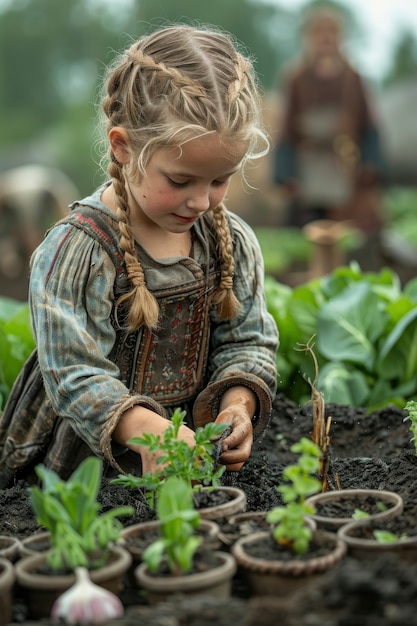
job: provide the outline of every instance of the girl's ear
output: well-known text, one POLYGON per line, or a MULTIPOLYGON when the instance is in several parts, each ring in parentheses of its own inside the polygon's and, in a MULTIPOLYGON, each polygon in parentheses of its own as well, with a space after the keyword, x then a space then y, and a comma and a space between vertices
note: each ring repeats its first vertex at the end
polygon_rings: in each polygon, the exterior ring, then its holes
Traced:
POLYGON ((122 128, 118 127, 113 127, 108 133, 111 148, 114 155, 118 162, 122 165, 127 165, 131 160, 131 156, 129 148, 128 139, 126 131, 122 128))

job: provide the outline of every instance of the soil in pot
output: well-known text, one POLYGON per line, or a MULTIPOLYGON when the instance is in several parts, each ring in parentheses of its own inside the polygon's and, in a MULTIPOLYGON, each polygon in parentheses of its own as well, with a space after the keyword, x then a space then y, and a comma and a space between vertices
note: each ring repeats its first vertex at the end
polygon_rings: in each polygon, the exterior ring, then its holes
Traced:
POLYGON ((255 595, 284 597, 295 592, 306 584, 310 584, 345 557, 346 551, 346 544, 334 534, 323 530, 314 530, 308 549, 305 553, 297 554, 287 546, 279 544, 274 540, 271 530, 260 532, 240 538, 230 549, 235 558, 241 571, 247 578, 250 589, 255 595))
POLYGON ((145 563, 140 564, 135 571, 136 580, 139 587, 145 590, 150 604, 155 604, 165 601, 174 595, 181 594, 188 596, 209 596, 221 599, 230 598, 232 586, 231 582, 237 568, 235 560, 229 553, 218 551, 213 551, 203 547, 196 551, 192 570, 181 576, 173 576, 164 560, 156 573, 151 573, 145 563))
POLYGON ((339 537, 346 542, 348 551, 350 555, 360 560, 367 559, 375 559, 387 553, 391 553, 403 561, 411 563, 417 563, 417 522, 410 523, 410 519, 401 516, 388 520, 359 520, 348 524, 340 528, 338 532, 339 537), (378 541, 374 533, 380 531, 394 535, 397 539, 393 541, 378 541))
POLYGON ((306 502, 315 508, 315 513, 310 516, 315 520, 319 528, 335 531, 342 526, 352 521, 356 512, 359 511, 364 514, 370 519, 385 520, 401 514, 403 510, 403 501, 401 496, 397 493, 384 490, 362 489, 345 489, 320 493, 309 497, 306 502))

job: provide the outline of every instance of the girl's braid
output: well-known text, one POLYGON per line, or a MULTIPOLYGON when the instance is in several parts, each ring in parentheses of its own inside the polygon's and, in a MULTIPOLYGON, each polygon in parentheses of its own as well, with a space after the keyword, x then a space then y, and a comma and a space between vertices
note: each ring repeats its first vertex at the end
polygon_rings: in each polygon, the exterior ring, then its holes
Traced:
POLYGON ((213 300, 217 307, 217 312, 220 319, 230 319, 236 316, 239 310, 240 305, 233 291, 233 279, 235 266, 233 252, 233 244, 224 205, 220 203, 213 212, 214 223, 218 241, 218 248, 221 264, 221 271, 220 282, 215 293, 213 300))
POLYGON ((131 330, 135 330, 144 325, 152 328, 157 325, 159 311, 157 302, 152 293, 147 289, 143 269, 137 258, 134 237, 129 222, 129 208, 123 169, 113 158, 108 167, 108 171, 112 179, 118 203, 116 213, 119 220, 120 246, 123 252, 128 277, 133 287, 131 291, 121 296, 117 302, 116 309, 125 302, 130 302, 128 317, 128 325, 131 330))

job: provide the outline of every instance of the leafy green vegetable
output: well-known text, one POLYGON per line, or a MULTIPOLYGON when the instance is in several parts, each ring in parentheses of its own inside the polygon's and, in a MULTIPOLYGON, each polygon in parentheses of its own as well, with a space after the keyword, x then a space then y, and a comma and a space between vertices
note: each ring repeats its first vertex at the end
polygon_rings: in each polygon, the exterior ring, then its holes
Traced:
POLYGON ((5 297, 0 297, 0 405, 0 409, 3 408, 8 397, 13 384, 24 363, 35 347, 35 343, 31 329, 29 307, 28 305, 5 297))
POLYGON ((280 332, 280 346, 277 362, 279 375, 278 386, 282 393, 301 405, 310 400, 306 380, 315 377, 310 365, 297 349, 297 344, 306 343, 311 336, 316 335, 316 355, 319 367, 317 389, 322 393, 326 403, 336 402, 356 407, 365 406, 370 411, 392 403, 402 409, 407 400, 415 398, 417 391, 417 277, 402 288, 399 278, 391 269, 383 269, 378 273, 362 272, 356 262, 350 265, 338 268, 328 275, 294 288, 280 285, 272 278, 266 276, 265 289, 268 309, 274 317, 280 332), (300 376, 301 371, 306 372, 306 376, 300 376))
POLYGON ((51 547, 47 554, 48 562, 55 571, 67 567, 74 571, 79 565, 91 569, 99 566, 106 557, 106 551, 111 543, 118 540, 123 526, 116 518, 123 515, 132 515, 135 510, 131 507, 118 507, 100 514, 100 505, 97 498, 101 482, 102 470, 102 461, 96 457, 89 457, 80 464, 67 481, 62 480, 56 473, 41 464, 35 467, 36 472, 42 483, 42 488, 36 485, 29 488, 31 503, 39 524, 45 527, 50 533, 51 547), (102 551, 101 558, 92 558, 98 551, 102 551))

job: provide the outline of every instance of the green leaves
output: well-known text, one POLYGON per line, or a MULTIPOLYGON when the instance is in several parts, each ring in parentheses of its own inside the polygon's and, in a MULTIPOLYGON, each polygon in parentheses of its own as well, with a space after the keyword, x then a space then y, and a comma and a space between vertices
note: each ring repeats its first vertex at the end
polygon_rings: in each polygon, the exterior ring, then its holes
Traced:
POLYGON ((139 477, 130 474, 126 476, 120 475, 111 482, 121 484, 129 488, 144 488, 147 493, 148 504, 154 508, 156 496, 162 484, 168 477, 173 476, 181 478, 196 490, 202 486, 220 486, 220 476, 226 471, 223 465, 217 467, 212 455, 214 447, 214 442, 223 432, 227 428, 226 424, 207 423, 204 427, 197 428, 195 435, 195 447, 190 447, 185 441, 178 439, 179 428, 183 423, 186 413, 178 408, 174 412, 170 424, 164 433, 164 437, 146 433, 141 437, 132 438, 130 442, 147 447, 152 452, 158 451, 162 454, 158 459, 158 463, 165 466, 155 473, 146 473, 139 477))
POLYGON ((194 509, 191 485, 180 477, 170 476, 162 485, 159 491, 157 505, 157 516, 161 523, 161 538, 146 548, 143 554, 143 560, 151 571, 156 571, 165 556, 170 570, 174 575, 181 575, 191 570, 195 553, 202 541, 201 537, 195 536, 194 531, 200 526, 200 514, 194 509))
POLYGON ((309 400, 308 378, 314 379, 314 372, 309 370, 312 366, 297 349, 297 345, 306 343, 311 336, 316 335, 316 355, 319 367, 317 388, 323 395, 325 402, 336 402, 356 407, 366 406, 370 411, 391 403, 402 408, 407 400, 413 398, 417 391, 417 279, 410 281, 402 290, 398 276, 387 268, 378 273, 363 273, 354 262, 348 267, 338 268, 328 275, 292 289, 279 286, 271 279, 266 279, 265 286, 268 308, 276 320, 280 332, 281 342, 277 361, 280 391, 300 405, 309 400))
POLYGON ((97 499, 102 477, 102 461, 96 457, 89 457, 80 464, 67 481, 61 480, 56 473, 41 464, 36 467, 36 472, 42 483, 42 489, 38 486, 29 487, 31 503, 39 524, 45 527, 51 534, 51 548, 48 554, 48 561, 51 567, 56 570, 66 568, 73 570, 80 565, 91 569, 100 565, 110 544, 119 539, 123 524, 115 518, 124 515, 130 515, 134 513, 133 507, 118 507, 99 515, 100 505, 97 499), (102 552, 98 557, 92 558, 97 551, 102 552))
POLYGON ((273 536, 277 542, 286 545, 300 555, 307 551, 312 536, 312 532, 305 522, 305 516, 314 512, 313 508, 305 504, 305 499, 309 496, 320 491, 321 483, 315 476, 319 469, 319 461, 321 454, 320 448, 311 440, 303 436, 299 441, 291 446, 291 451, 299 454, 297 463, 284 468, 283 479, 290 484, 277 486, 277 489, 281 494, 285 506, 279 506, 270 510, 267 515, 267 522, 274 525, 273 536))

